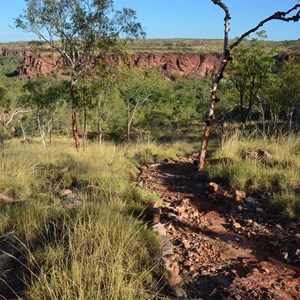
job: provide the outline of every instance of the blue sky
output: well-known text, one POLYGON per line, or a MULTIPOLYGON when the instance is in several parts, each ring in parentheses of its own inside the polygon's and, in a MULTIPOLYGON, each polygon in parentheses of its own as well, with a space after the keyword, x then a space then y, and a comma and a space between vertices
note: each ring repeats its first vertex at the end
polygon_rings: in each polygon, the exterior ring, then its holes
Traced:
MULTIPOLYGON (((147 38, 189 38, 212 39, 218 39, 223 37, 223 21, 224 15, 221 9, 213 4, 211 0, 114 0, 115 8, 129 7, 134 9, 147 34, 147 38)), ((240 35, 247 30, 253 27, 261 20, 279 10, 286 10, 299 2, 296 0, 292 1, 288 0, 224 0, 230 10, 232 19, 231 24, 230 38, 234 38, 240 35)), ((20 41, 36 39, 34 35, 22 33, 22 31, 10 28, 9 26, 14 24, 13 20, 21 13, 25 6, 25 0, 0 0, 1 5, 0 18, 0 42, 16 41, 20 41)), ((272 21, 263 27, 267 32, 269 40, 294 40, 300 38, 300 22, 296 23, 289 23, 278 21, 272 21)))

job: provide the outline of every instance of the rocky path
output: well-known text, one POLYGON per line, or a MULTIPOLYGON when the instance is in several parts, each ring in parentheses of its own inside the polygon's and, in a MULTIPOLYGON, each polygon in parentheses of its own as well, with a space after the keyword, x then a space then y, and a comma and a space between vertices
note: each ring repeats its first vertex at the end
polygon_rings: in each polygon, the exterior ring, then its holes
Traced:
POLYGON ((258 199, 237 195, 231 195, 214 184, 209 185, 198 183, 192 178, 196 168, 193 164, 193 157, 188 157, 173 161, 166 161, 162 163, 142 166, 138 184, 146 189, 157 192, 165 202, 159 208, 156 202, 152 203, 153 229, 162 235, 162 253, 165 267, 170 270, 171 276, 169 282, 172 291, 168 298, 194 299, 300 299, 300 224, 292 223, 278 224, 278 219, 261 206, 258 199))

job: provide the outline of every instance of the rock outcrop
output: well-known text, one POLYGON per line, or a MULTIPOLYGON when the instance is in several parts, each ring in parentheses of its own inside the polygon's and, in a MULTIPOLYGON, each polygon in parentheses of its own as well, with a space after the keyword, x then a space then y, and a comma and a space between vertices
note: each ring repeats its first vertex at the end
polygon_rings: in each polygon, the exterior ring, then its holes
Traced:
MULTIPOLYGON (((198 78, 211 75, 215 73, 222 59, 221 55, 217 55, 207 54, 203 55, 186 53, 135 53, 133 54, 129 54, 125 60, 124 63, 133 68, 140 68, 144 67, 151 68, 158 68, 165 74, 168 76, 176 75, 183 76, 190 76, 198 78)), ((52 73, 56 69, 60 71, 63 64, 62 60, 46 58, 39 56, 35 57, 31 55, 26 55, 23 64, 20 70, 20 75, 25 75, 30 77, 35 76, 38 74, 45 75, 52 73)))
POLYGON ((60 70, 63 65, 62 60, 62 59, 46 58, 39 56, 28 55, 24 57, 23 63, 19 71, 20 76, 21 75, 25 75, 29 77, 33 77, 37 75, 47 75, 51 73, 56 70, 60 70))
POLYGON ((186 53, 136 53, 128 56, 128 62, 129 66, 136 67, 141 67, 160 68, 165 74, 174 75, 200 77, 208 76, 212 74, 216 71, 220 64, 222 57, 221 55, 217 55, 207 54, 203 55, 186 53))

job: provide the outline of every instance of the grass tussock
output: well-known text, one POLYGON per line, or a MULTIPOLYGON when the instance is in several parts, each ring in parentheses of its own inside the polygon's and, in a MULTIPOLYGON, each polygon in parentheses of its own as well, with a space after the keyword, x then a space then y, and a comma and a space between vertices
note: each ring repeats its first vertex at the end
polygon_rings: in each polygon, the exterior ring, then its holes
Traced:
POLYGON ((77 152, 72 146, 72 141, 60 139, 51 147, 44 149, 37 143, 23 145, 17 140, 10 141, 0 153, 0 193, 21 201, 16 205, 2 205, 0 211, 0 232, 2 236, 11 235, 19 239, 28 248, 26 268, 30 274, 26 279, 26 294, 29 299, 149 299, 157 297, 158 283, 162 273, 159 266, 160 240, 136 217, 142 214, 147 201, 160 198, 156 195, 132 186, 130 182, 138 176, 138 164, 168 158, 174 158, 186 151, 184 144, 160 145, 151 142, 119 146, 107 143, 100 148, 96 145, 91 145, 84 151, 77 152), (71 189, 81 200, 79 205, 65 204, 59 197, 60 189, 71 189))
POLYGON ((211 160, 209 171, 211 180, 219 180, 233 189, 239 189, 248 191, 250 193, 258 193, 264 195, 270 207, 277 209, 284 218, 300 219, 300 159, 299 155, 300 143, 300 136, 283 136, 264 139, 253 137, 245 136, 239 131, 234 134, 226 137, 222 147, 216 152, 211 160), (261 151, 260 150, 268 151, 271 157, 245 159, 245 153, 261 151))
POLYGON ((30 257, 33 269, 38 269, 38 275, 33 274, 31 279, 30 288, 27 295, 31 299, 149 299, 153 297, 150 292, 154 290, 155 281, 154 277, 158 270, 159 251, 155 251, 159 246, 159 241, 155 235, 147 229, 138 221, 125 214, 124 203, 117 201, 102 206, 90 204, 74 212, 72 216, 66 215, 62 222, 48 227, 46 232, 55 232, 59 239, 45 237, 42 251, 30 257))

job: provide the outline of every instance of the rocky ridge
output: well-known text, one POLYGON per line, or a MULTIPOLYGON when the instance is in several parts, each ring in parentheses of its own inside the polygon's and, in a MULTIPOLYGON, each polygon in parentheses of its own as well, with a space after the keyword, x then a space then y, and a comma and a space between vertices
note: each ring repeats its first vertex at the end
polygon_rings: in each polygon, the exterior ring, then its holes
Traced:
MULTIPOLYGON (((124 63, 130 67, 135 68, 140 68, 144 67, 151 68, 158 68, 165 74, 168 76, 176 75, 183 76, 190 76, 198 78, 211 75, 215 73, 220 64, 222 57, 218 54, 204 54, 182 53, 144 53, 135 53, 129 54, 124 59, 124 63)), ((40 55, 33 54, 30 50, 23 50, 23 51, 4 48, 0 48, 0 56, 20 56, 24 58, 22 65, 19 71, 20 75, 24 75, 30 77, 38 75, 49 75, 55 71, 62 72, 62 68, 64 64, 62 59, 54 56, 44 54, 40 55)))

